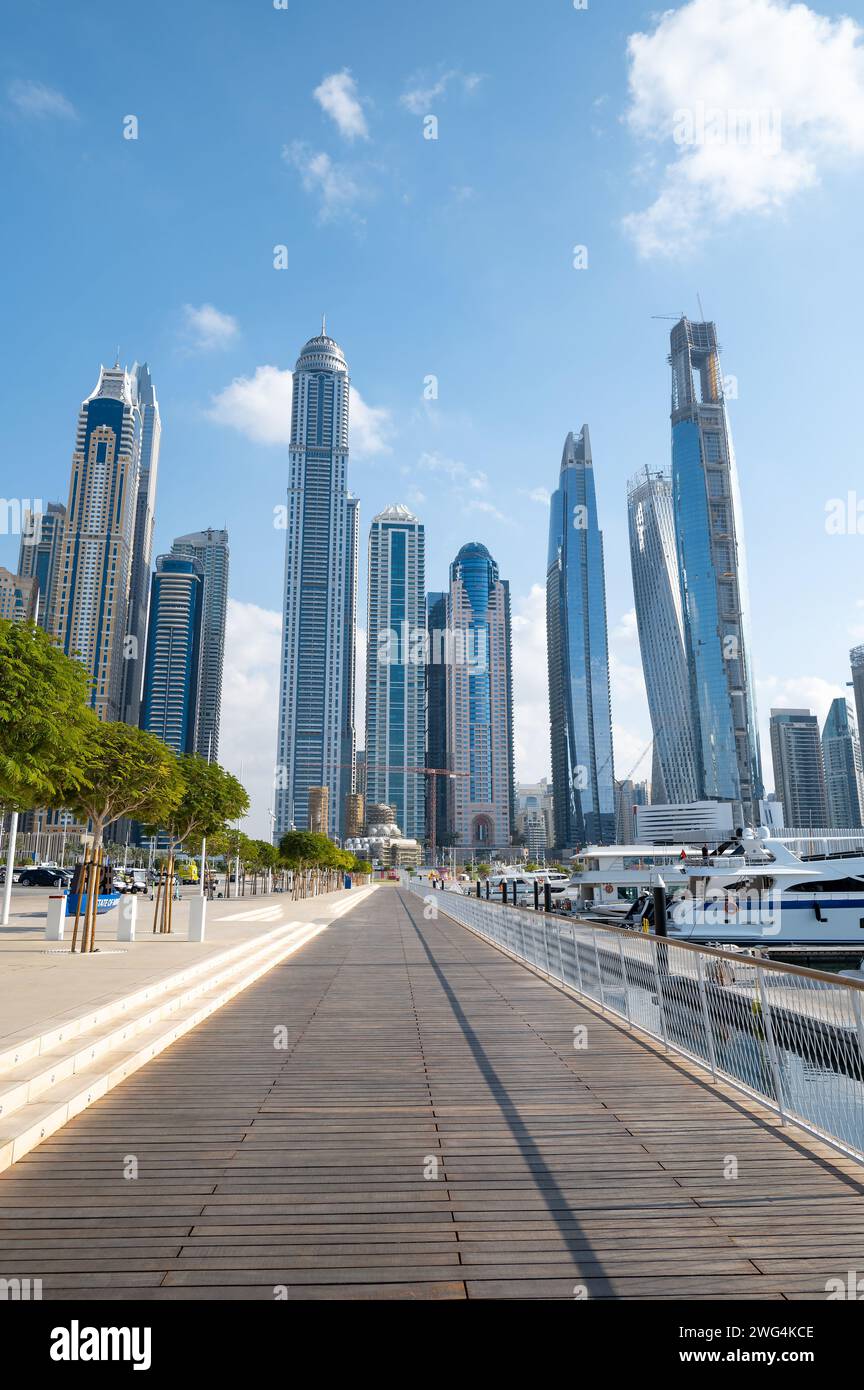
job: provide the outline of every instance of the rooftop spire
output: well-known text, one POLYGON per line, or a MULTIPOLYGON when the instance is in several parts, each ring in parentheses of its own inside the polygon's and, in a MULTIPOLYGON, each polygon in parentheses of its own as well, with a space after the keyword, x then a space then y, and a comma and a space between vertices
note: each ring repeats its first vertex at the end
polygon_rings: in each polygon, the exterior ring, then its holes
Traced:
POLYGON ((326 337, 326 315, 322 312, 322 329, 321 333, 322 337, 326 337))

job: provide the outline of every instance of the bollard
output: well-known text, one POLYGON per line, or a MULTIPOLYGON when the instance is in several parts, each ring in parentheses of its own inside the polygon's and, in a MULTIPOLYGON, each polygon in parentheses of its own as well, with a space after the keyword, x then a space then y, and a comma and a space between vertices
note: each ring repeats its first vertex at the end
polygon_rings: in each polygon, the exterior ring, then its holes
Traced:
POLYGON ((507 899, 507 888, 506 881, 502 879, 501 885, 501 892, 502 904, 506 905, 507 899))
POLYGON ((479 878, 476 883, 476 897, 479 899, 481 895, 481 887, 479 878))
POLYGON ((66 894, 49 896, 45 932, 45 940, 63 942, 64 936, 66 913, 66 894))
POLYGON ((137 894, 131 893, 124 895, 117 922, 116 941, 133 942, 136 938, 136 932, 138 908, 137 894))
POLYGON ((196 897, 191 900, 190 905, 188 940, 202 943, 205 939, 206 915, 206 907, 207 899, 196 897))
POLYGON ((490 899, 490 884, 488 878, 485 883, 485 897, 487 901, 490 899))
POLYGON ((551 886, 548 882, 544 884, 544 911, 548 913, 552 912, 552 897, 551 886))
POLYGON ((512 902, 515 907, 517 903, 517 882, 514 878, 512 886, 512 902))
POLYGON ((533 883, 534 907, 535 911, 539 911, 539 885, 536 878, 533 883))

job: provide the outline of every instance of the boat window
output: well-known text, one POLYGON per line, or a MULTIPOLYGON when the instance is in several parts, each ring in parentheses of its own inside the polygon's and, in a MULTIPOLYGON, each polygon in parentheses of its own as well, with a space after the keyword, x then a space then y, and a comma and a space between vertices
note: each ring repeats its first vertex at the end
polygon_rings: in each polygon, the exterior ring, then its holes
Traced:
POLYGON ((847 892, 861 893, 864 889, 864 880, 846 877, 847 878, 824 881, 811 881, 791 886, 786 890, 791 893, 832 893, 847 892))

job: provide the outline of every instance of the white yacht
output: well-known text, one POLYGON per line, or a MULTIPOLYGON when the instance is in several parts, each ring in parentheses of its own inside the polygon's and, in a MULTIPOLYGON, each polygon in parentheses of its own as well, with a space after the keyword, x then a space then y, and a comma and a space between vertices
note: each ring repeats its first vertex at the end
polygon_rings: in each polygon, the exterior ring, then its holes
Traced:
POLYGON ((805 853, 764 829, 727 843, 714 854, 704 855, 687 846, 629 846, 589 847, 580 856, 582 868, 572 877, 568 894, 575 911, 621 919, 631 925, 653 920, 652 888, 664 886, 668 899, 668 936, 695 941, 742 945, 777 943, 864 947, 864 843, 851 849, 805 853))

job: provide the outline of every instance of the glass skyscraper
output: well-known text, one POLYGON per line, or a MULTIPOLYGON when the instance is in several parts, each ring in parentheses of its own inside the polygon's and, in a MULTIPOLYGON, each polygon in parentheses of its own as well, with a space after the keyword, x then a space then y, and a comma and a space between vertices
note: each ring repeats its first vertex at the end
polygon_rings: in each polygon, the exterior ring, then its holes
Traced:
POLYGON ((196 751, 208 761, 218 761, 227 609, 229 562, 228 531, 211 528, 176 538, 172 545, 171 555, 198 560, 204 576, 200 672, 196 745, 196 751))
MULTIPOLYGON (((447 677, 444 646, 447 630, 447 591, 429 592, 426 602, 426 618, 428 643, 426 677, 426 766, 435 769, 448 768, 447 731, 447 677)), ((437 775, 431 779, 430 802, 435 819, 435 846, 443 846, 448 830, 448 787, 446 779, 437 775)))
POLYGON ((128 613, 126 630, 127 648, 125 655, 124 720, 132 724, 138 724, 145 661, 144 652, 150 587, 161 425, 158 402, 148 365, 136 363, 132 368, 131 377, 136 408, 140 416, 140 447, 128 613))
POLYGON ((747 578, 738 478, 724 396, 715 323, 692 322, 685 317, 676 324, 671 335, 672 401, 672 487, 696 767, 698 798, 734 802, 736 818, 758 825, 763 787, 750 645, 747 578))
POLYGON ((474 541, 462 547, 451 566, 447 608, 448 650, 444 653, 446 662, 448 767, 456 775, 448 780, 450 812, 448 819, 458 845, 485 853, 495 848, 505 850, 510 845, 515 822, 512 707, 511 617, 509 583, 500 579, 498 566, 485 546, 474 541))
POLYGON ((146 650, 145 676, 140 718, 141 727, 161 738, 177 754, 195 752, 196 744, 204 587, 204 570, 199 560, 169 555, 158 557, 152 580, 146 650))
POLYGON ((697 800, 697 784, 688 674, 675 533, 671 473, 646 469, 628 483, 628 516, 631 567, 640 649, 654 739, 652 786, 654 799, 674 803, 688 803, 697 800))
POLYGON ((423 524, 403 505, 390 506, 373 519, 369 536, 366 695, 366 802, 395 806, 395 820, 408 838, 425 838, 425 775, 414 770, 425 766, 425 537, 423 524))
POLYGON ((81 406, 73 458, 66 523, 55 561, 51 607, 51 630, 64 653, 79 657, 92 682, 91 704, 101 719, 116 720, 123 718, 128 646, 126 642, 139 478, 141 421, 135 377, 117 364, 112 369, 101 368, 97 387, 81 406))
POLYGON ((862 757, 857 726, 851 704, 841 696, 832 702, 822 733, 822 745, 827 793, 828 817, 827 825, 833 828, 861 828, 864 823, 864 779, 862 775, 862 757))
POLYGON ((547 641, 552 767, 556 847, 560 849, 578 844, 614 842, 616 820, 603 539, 598 520, 589 430, 585 425, 578 435, 568 434, 565 442, 558 485, 551 502, 547 579, 547 641))
POLYGON ((323 331, 306 343, 296 363, 293 382, 276 785, 276 838, 292 827, 303 828, 308 824, 309 787, 328 787, 329 834, 342 836, 347 795, 354 790, 354 701, 358 504, 346 491, 349 450, 349 373, 343 350, 323 331))
POLYGON ((817 718, 808 709, 772 709, 770 713, 770 731, 775 787, 775 793, 783 803, 786 828, 822 828, 828 825, 828 806, 823 752, 817 718))
POLYGON ((21 577, 34 579, 38 595, 38 625, 51 632, 51 599, 56 562, 63 536, 67 509, 62 504, 50 503, 44 513, 27 513, 22 531, 17 574, 21 577))

